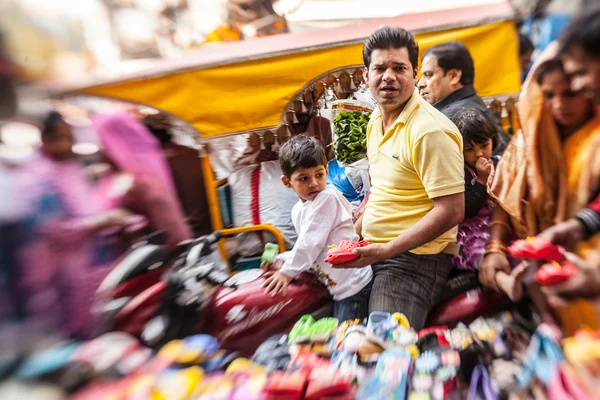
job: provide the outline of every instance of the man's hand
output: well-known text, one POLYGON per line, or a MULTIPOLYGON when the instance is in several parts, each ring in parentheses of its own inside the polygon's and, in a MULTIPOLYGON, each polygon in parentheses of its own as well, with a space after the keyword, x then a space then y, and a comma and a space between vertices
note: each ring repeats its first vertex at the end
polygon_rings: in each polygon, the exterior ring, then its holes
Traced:
POLYGON ((370 244, 363 247, 358 247, 353 250, 354 254, 360 256, 356 259, 342 264, 332 265, 333 268, 359 268, 371 265, 375 263, 383 261, 393 257, 388 245, 376 244, 370 244))
POLYGON ((263 283, 263 287, 265 287, 265 294, 271 293, 271 296, 276 296, 279 292, 283 292, 284 297, 287 293, 287 287, 293 278, 287 276, 283 274, 279 271, 275 271, 272 276, 268 277, 266 281, 263 283))
POLYGON ((568 250, 572 250, 576 246, 578 242, 583 241, 584 233, 583 227, 577 219, 573 218, 552 226, 541 233, 539 236, 544 238, 556 245, 560 245, 564 247, 568 250))
POLYGON ((480 266, 479 271, 479 280, 484 286, 500 291, 496 282, 496 273, 499 271, 503 271, 510 275, 511 273, 510 263, 506 255, 502 253, 490 253, 485 257, 480 266))
POLYGON ((487 185, 488 180, 491 173, 492 173, 492 169, 493 165, 491 161, 481 157, 478 158, 475 166, 477 174, 477 181, 483 185, 487 185))
POLYGON ((568 298, 592 298, 600 296, 600 268, 589 265, 585 261, 571 253, 566 253, 566 259, 578 268, 578 273, 564 283, 555 285, 542 287, 542 291, 547 295, 549 304, 555 307, 566 307, 568 298))

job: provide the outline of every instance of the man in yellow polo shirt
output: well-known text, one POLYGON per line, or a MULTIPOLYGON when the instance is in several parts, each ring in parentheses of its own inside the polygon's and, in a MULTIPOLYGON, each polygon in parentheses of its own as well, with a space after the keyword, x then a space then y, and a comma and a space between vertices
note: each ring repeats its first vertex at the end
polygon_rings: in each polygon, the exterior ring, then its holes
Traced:
POLYGON ((420 96, 416 88, 418 47, 412 34, 402 29, 383 27, 365 41, 363 52, 365 67, 364 74, 372 95, 378 103, 378 109, 373 112, 367 133, 368 158, 370 163, 371 193, 362 221, 362 236, 372 244, 355 250, 359 258, 340 267, 353 268, 373 265, 374 280, 369 307, 370 311, 403 312, 415 329, 422 329, 428 313, 436 302, 452 268, 452 254, 456 252, 456 227, 464 218, 464 166, 461 135, 453 123, 420 96))

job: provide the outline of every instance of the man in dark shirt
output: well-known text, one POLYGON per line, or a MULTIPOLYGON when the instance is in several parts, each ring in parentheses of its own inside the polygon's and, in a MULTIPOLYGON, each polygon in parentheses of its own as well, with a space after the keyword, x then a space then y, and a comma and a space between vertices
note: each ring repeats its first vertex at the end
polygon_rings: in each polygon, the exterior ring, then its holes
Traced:
POLYGON ((504 151, 509 140, 508 136, 503 132, 500 122, 489 110, 481 98, 477 95, 473 86, 474 78, 474 64, 468 49, 461 43, 457 41, 450 41, 432 47, 426 50, 422 58, 421 77, 418 83, 418 88, 422 97, 451 119, 457 111, 466 108, 475 108, 485 112, 495 124, 498 132, 498 145, 494 151, 494 155, 499 155, 504 151))

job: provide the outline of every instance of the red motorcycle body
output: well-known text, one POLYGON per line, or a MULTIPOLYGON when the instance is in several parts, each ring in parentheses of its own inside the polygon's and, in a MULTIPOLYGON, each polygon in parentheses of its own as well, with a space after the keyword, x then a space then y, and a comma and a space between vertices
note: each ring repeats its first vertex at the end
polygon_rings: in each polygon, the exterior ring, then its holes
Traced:
MULTIPOLYGON (((209 333, 218 339, 222 348, 239 351, 246 355, 251 355, 262 342, 273 335, 288 332, 302 315, 318 312, 331 306, 331 298, 325 287, 309 274, 303 274, 288 286, 287 294, 274 296, 265 294, 262 285, 265 279, 261 277, 233 288, 224 286, 219 287, 200 308, 195 333, 209 333)), ((139 337, 147 323, 157 314, 163 300, 167 281, 160 281, 132 299, 115 317, 113 330, 123 331, 139 337)))

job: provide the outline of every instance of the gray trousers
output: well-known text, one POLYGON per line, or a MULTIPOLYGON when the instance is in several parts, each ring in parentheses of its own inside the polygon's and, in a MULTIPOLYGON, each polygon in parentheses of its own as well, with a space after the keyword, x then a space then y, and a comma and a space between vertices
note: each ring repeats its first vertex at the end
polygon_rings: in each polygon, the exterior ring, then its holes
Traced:
POLYGON ((369 304, 369 312, 400 312, 406 315, 412 327, 417 331, 423 329, 428 314, 436 303, 447 280, 449 274, 453 267, 452 256, 448 254, 422 255, 417 255, 407 252, 397 257, 372 265, 374 279, 369 304))

